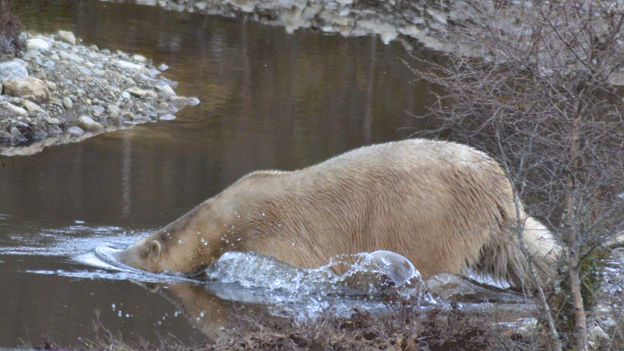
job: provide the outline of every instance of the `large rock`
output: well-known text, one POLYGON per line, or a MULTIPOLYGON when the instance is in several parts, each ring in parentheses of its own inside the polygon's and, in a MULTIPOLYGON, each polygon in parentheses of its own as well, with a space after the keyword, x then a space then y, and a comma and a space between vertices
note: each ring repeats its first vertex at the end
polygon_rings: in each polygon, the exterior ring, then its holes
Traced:
POLYGON ((0 80, 11 78, 20 78, 27 77, 28 73, 25 67, 16 60, 12 60, 14 61, 4 62, 0 63, 0 80))
POLYGON ((33 38, 26 41, 26 47, 28 51, 32 50, 35 51, 44 52, 49 51, 50 47, 50 45, 46 40, 39 38, 33 38))
POLYGON ((16 78, 4 79, 2 83, 4 90, 4 94, 12 96, 19 97, 40 103, 48 101, 51 95, 45 82, 37 78, 31 77, 26 77, 22 78, 16 78))
POLYGON ((23 102, 24 108, 28 111, 40 112, 44 110, 38 105, 28 100, 24 100, 23 102))
POLYGON ((27 115, 27 111, 24 109, 7 102, 6 102, 2 105, 5 107, 11 112, 9 113, 19 116, 25 116, 27 115))
POLYGON ((84 59, 81 57, 77 55, 70 52, 61 51, 57 54, 59 54, 59 56, 63 58, 80 64, 84 62, 84 59))
POLYGON ((94 121, 91 117, 84 115, 79 118, 78 123, 78 127, 79 127, 83 130, 93 132, 97 132, 103 129, 103 126, 99 123, 94 121))
POLYGON ((131 87, 126 90, 129 94, 130 94, 136 97, 143 98, 155 98, 158 96, 154 91, 150 90, 144 90, 137 87, 131 87))
POLYGON ((144 70, 144 66, 140 64, 137 64, 123 60, 119 60, 117 63, 119 67, 123 68, 124 69, 129 69, 138 71, 142 71, 144 70))
POLYGON ((59 30, 57 33, 58 38, 63 41, 72 45, 75 45, 76 43, 76 39, 75 35, 71 32, 69 31, 65 31, 59 30))

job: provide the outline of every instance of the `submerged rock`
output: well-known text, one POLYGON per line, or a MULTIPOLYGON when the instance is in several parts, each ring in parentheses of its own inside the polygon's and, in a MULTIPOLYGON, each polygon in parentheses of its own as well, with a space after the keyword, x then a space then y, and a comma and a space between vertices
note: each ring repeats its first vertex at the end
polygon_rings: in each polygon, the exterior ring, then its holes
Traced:
POLYGON ((531 300, 505 289, 501 289, 490 285, 483 284, 469 278, 453 274, 443 273, 431 277, 426 282, 427 289, 434 297, 438 297, 450 302, 488 302, 511 303, 531 303, 531 300))

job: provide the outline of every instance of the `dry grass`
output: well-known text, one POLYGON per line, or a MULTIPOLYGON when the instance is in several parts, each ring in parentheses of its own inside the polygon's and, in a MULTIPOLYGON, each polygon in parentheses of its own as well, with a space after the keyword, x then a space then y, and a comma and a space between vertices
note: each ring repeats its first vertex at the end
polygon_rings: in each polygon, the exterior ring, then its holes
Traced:
MULTIPOLYGON (((424 310, 416 306, 417 301, 407 300, 391 295, 386 303, 392 306, 393 314, 385 317, 374 316, 368 312, 355 309, 349 317, 336 316, 333 310, 328 309, 319 318, 298 322, 292 317, 276 317, 265 312, 252 314, 237 311, 229 327, 234 330, 215 342, 201 345, 187 345, 171 336, 161 338, 155 341, 140 340, 130 343, 123 340, 120 333, 111 332, 100 322, 98 310, 92 327, 96 337, 92 340, 78 338, 78 346, 57 345, 46 337, 35 349, 50 349, 102 351, 106 350, 131 351, 156 350, 192 351, 285 350, 351 351, 368 350, 418 350, 427 351, 518 350, 552 350, 552 339, 544 322, 538 323, 537 327, 528 329, 504 327, 497 323, 497 317, 490 314, 476 317, 453 307, 450 311, 439 308, 424 310)), ((615 328, 605 328, 610 337, 596 345, 598 350, 619 350, 624 337, 621 308, 623 300, 605 302, 612 304, 615 328)), ((33 345, 22 345, 32 350, 33 345)))
POLYGON ((88 350, 94 351, 107 350, 135 351, 150 350, 210 351, 263 350, 334 350, 338 351, 383 350, 425 350, 429 351, 514 350, 549 349, 548 338, 543 334, 540 338, 539 333, 528 336, 517 333, 512 334, 497 327, 493 320, 468 318, 460 310, 446 311, 435 309, 424 312, 409 303, 397 302, 396 313, 386 318, 378 318, 368 313, 355 309, 350 317, 337 317, 328 310, 321 318, 298 323, 292 318, 278 318, 264 314, 249 315, 239 314, 233 326, 236 331, 218 340, 214 344, 196 345, 185 345, 172 337, 164 338, 152 343, 143 340, 130 344, 123 341, 120 335, 116 335, 107 329, 100 323, 97 312, 93 327, 96 334, 95 340, 79 339, 81 345, 74 347, 67 347, 55 344, 46 339, 38 347, 42 349, 88 350))

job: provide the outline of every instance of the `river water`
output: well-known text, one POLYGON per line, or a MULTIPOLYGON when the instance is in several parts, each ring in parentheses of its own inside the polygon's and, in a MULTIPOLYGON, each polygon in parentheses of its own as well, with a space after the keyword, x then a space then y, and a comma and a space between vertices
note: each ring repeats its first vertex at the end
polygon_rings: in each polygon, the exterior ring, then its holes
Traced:
MULTIPOLYGON (((435 52, 408 52, 400 42, 383 43, 378 36, 352 37, 324 34, 310 30, 298 30, 289 35, 283 27, 263 25, 240 16, 224 17, 165 11, 157 7, 94 1, 13 1, 29 31, 51 33, 60 29, 72 31, 83 40, 83 44, 140 54, 169 66, 163 75, 179 83, 175 91, 180 95, 199 97, 201 104, 183 109, 175 120, 143 125, 98 136, 79 143, 46 148, 39 155, 0 157, 0 347, 12 347, 27 343, 37 346, 45 337, 61 345, 80 345, 79 338, 94 339, 93 322, 98 314, 101 325, 131 341, 141 338, 153 341, 170 334, 184 342, 202 342, 207 334, 192 326, 180 305, 136 282, 130 274, 91 265, 84 255, 107 243, 124 246, 170 222, 252 170, 263 169, 297 169, 362 145, 405 138, 416 129, 427 128, 415 120, 433 100, 426 82, 417 82, 404 61, 417 65, 409 55, 432 56, 435 52)), ((194 290, 180 283, 180 290, 194 290)))

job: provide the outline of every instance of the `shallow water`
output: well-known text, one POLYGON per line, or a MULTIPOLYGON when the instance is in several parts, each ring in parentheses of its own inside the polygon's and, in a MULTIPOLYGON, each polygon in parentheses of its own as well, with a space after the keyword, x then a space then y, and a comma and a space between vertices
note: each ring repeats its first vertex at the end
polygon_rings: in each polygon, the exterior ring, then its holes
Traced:
MULTIPOLYGON (((291 311, 303 306, 322 307, 330 303, 307 293, 294 300, 292 295, 232 282, 192 283, 178 276, 153 275, 120 267, 106 258, 107 252, 128 244, 170 222, 252 170, 263 169, 295 169, 312 164, 361 145, 404 138, 430 123, 413 117, 423 115, 432 98, 428 84, 413 81, 413 74, 403 61, 414 62, 409 55, 432 56, 432 52, 407 52, 398 41, 385 45, 378 37, 347 38, 300 29, 289 35, 283 27, 268 26, 236 17, 207 16, 165 11, 159 8, 122 3, 105 3, 94 1, 15 1, 29 30, 41 32, 73 31, 88 45, 140 54, 171 67, 163 75, 180 83, 176 89, 179 95, 199 97, 201 104, 183 109, 175 120, 143 125, 98 136, 76 144, 51 147, 38 154, 25 157, 0 157, 0 342, 0 346, 37 345, 46 338, 62 345, 80 345, 79 338, 94 339, 93 322, 98 314, 102 326, 132 342, 142 338, 153 342, 169 334, 186 343, 203 341, 220 327, 213 319, 204 319, 200 309, 188 308, 181 296, 194 296, 205 306, 227 306, 248 304, 261 308, 265 298, 291 303, 291 311)), ((349 310, 359 299, 334 299, 349 310)))

